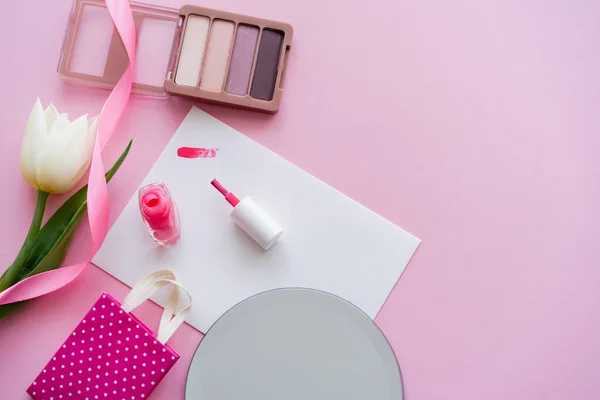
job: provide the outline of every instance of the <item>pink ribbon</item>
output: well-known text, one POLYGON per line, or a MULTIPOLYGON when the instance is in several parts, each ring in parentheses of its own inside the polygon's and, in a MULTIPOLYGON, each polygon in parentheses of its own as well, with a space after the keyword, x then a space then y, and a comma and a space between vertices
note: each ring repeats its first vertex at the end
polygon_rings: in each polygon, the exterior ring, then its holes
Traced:
POLYGON ((61 288, 76 279, 84 270, 91 261, 101 246, 108 232, 109 212, 109 203, 107 186, 105 178, 105 170, 102 160, 101 153, 116 127, 127 105, 133 82, 136 42, 136 32, 132 13, 127 0, 106 0, 106 5, 115 26, 124 44, 130 63, 122 76, 107 99, 99 116, 97 135, 93 151, 88 181, 87 210, 92 242, 90 256, 85 261, 72 265, 38 274, 21 281, 0 293, 0 305, 31 299, 51 292, 61 288))

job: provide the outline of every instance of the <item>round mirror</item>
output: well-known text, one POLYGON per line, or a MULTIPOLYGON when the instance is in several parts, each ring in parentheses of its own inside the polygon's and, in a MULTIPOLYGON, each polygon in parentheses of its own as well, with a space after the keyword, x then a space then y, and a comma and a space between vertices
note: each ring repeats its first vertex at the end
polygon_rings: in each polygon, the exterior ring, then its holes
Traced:
POLYGON ((315 290, 290 288, 268 291, 252 297, 238 304, 221 317, 210 329, 200 344, 193 358, 186 385, 186 400, 322 400, 403 400, 403 390, 400 370, 394 354, 387 340, 371 319, 353 305, 333 295, 315 290))

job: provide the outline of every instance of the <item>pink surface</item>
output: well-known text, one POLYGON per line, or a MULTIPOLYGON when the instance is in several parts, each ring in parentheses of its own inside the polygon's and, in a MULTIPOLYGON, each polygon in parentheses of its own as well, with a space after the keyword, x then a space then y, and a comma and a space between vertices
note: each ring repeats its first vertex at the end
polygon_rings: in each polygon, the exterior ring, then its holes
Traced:
POLYGON ((74 330, 66 338, 29 387, 27 392, 36 400, 66 399, 70 397, 96 399, 143 399, 148 397, 180 357, 170 347, 159 343, 154 332, 132 315, 123 310, 119 301, 108 294, 102 294, 74 330))
MULTIPOLYGON (((597 362, 600 352, 600 268, 600 165, 597 160, 600 133, 600 3, 585 0, 545 2, 540 0, 500 1, 461 0, 444 2, 306 0, 302 2, 222 0, 206 0, 201 5, 291 22, 296 32, 286 76, 283 105, 275 117, 196 103, 204 109, 424 240, 422 245, 377 319, 395 350, 403 370, 407 399, 591 399, 600 391, 597 362)), ((6 189, 0 205, 4 212, 0 264, 7 267, 23 241, 36 198, 18 174, 19 147, 26 118, 37 95, 74 115, 99 112, 108 92, 61 83, 55 71, 70 0, 1 3, 3 95, 0 99, 0 179, 6 189)), ((121 300, 129 289, 98 269, 91 266, 75 283, 58 292, 34 301, 0 324, 0 385, 3 399, 27 399, 26 388, 104 290, 121 300)), ((164 101, 134 98, 105 153, 105 164, 111 164, 132 136, 135 140, 131 155, 109 186, 113 222, 125 205, 193 103, 182 99, 164 101)), ((186 371, 201 334, 184 325, 169 343, 182 357, 150 398, 155 400, 183 398, 186 371)), ((75 261, 85 257, 90 240, 82 228, 68 260, 75 261)), ((155 329, 159 308, 148 303, 137 315, 155 329)), ((162 0, 161 5, 179 6, 181 2, 162 0)))

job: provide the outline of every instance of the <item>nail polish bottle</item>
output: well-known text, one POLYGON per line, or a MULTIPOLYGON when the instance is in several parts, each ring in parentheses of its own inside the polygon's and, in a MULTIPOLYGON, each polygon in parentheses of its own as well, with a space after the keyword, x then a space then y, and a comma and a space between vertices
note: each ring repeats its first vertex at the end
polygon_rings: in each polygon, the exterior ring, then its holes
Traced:
POLYGON ((139 189, 138 194, 139 206, 142 218, 150 234, 157 244, 162 245, 175 243, 180 237, 180 227, 179 218, 176 206, 165 184, 163 183, 154 183, 145 186, 139 189))

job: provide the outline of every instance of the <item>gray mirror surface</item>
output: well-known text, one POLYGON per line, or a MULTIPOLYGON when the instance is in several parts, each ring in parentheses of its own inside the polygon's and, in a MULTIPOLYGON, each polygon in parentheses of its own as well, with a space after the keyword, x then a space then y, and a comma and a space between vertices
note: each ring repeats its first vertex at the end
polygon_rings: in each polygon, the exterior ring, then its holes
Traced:
POLYGON ((309 289, 290 288, 273 290, 256 295, 238 304, 221 317, 210 329, 200 344, 193 358, 186 383, 186 400, 392 400, 403 400, 403 388, 400 370, 394 354, 385 337, 370 318, 353 305, 331 294, 309 289))

